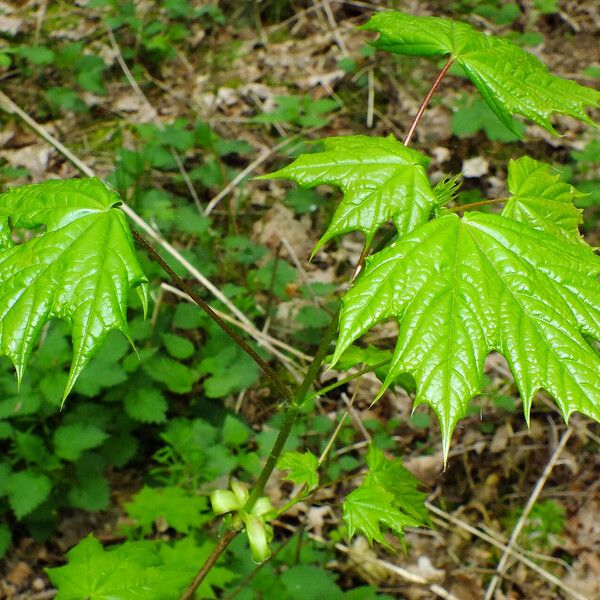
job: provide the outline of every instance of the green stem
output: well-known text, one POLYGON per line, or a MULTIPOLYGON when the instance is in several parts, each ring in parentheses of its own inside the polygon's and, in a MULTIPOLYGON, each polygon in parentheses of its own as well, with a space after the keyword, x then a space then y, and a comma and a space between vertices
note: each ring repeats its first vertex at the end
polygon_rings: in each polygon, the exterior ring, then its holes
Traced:
POLYGON ((228 530, 221 538, 197 574, 192 582, 181 596, 180 600, 191 600, 194 598, 195 592, 206 576, 214 566, 221 555, 237 535, 240 532, 232 530, 228 530))
MULTIPOLYGON (((288 438, 301 412, 301 407, 305 400, 310 388, 316 379, 337 330, 340 311, 338 309, 322 338, 318 349, 302 381, 292 396, 284 385, 285 411, 283 424, 267 460, 251 492, 244 510, 249 512, 263 493, 266 485, 282 453, 288 438)), ((134 230, 134 236, 149 253, 151 257, 163 267, 178 286, 184 291, 204 310, 238 343, 243 342, 243 347, 261 367, 273 381, 271 373, 280 381, 276 374, 258 356, 259 361, 253 356, 255 352, 215 314, 203 300, 193 293, 190 287, 173 272, 151 246, 150 246, 134 230), (253 353, 248 352, 248 347, 253 353)), ((198 587, 238 532, 230 530, 221 538, 180 600, 191 600, 198 587)), ((450 58, 438 76, 420 108, 405 140, 407 146, 428 103, 440 82, 452 64, 452 58, 450 58)), ((355 279, 363 266, 370 244, 366 243, 351 281, 355 279)))
POLYGON ((321 388, 314 393, 314 397, 319 397, 324 395, 330 391, 360 377, 365 374, 372 372, 390 363, 392 359, 388 359, 372 366, 367 367, 357 372, 337 381, 336 382, 325 387, 321 388))
POLYGON ((259 498, 263 495, 264 489, 284 449, 286 443, 294 425, 300 413, 300 409, 293 407, 289 407, 284 414, 284 420, 282 425, 268 458, 263 467, 244 507, 245 512, 250 512, 259 498))
MULTIPOLYGON (((339 310, 333 318, 322 338, 318 349, 302 381, 292 397, 287 399, 283 423, 269 456, 263 467, 244 507, 244 511, 250 512, 258 499, 263 495, 265 487, 283 451, 288 438, 301 412, 301 407, 311 386, 317 377, 320 368, 327 354, 331 343, 337 330, 339 310)), ((236 536, 238 532, 229 530, 215 547, 198 573, 180 600, 191 600, 196 590, 229 544, 236 536)))
POLYGON ((337 331, 338 317, 337 312, 329 325, 302 381, 296 391, 284 414, 284 421, 268 458, 252 490, 244 508, 245 511, 250 512, 257 500, 263 495, 264 489, 282 453, 293 426, 301 412, 301 407, 311 386, 316 379, 319 371, 329 350, 330 345, 337 331))

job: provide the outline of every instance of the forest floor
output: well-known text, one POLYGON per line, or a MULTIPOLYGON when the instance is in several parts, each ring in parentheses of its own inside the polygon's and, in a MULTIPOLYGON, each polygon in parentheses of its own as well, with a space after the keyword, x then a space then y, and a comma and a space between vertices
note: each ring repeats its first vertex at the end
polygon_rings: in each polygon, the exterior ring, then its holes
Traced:
MULTIPOLYGON (((235 150, 210 163, 200 150, 178 146, 187 179, 157 170, 146 174, 158 189, 174 192, 202 210, 210 207, 214 227, 264 246, 300 275, 284 284, 289 290, 307 281, 341 289, 363 247, 359 233, 326 245, 311 263, 308 258, 331 213, 322 198, 336 200, 336 193, 289 195, 290 186, 280 182, 255 182, 249 178, 279 168, 310 139, 349 134, 394 135, 401 140, 438 70, 435 61, 394 57, 371 51, 366 42, 373 36, 358 29, 376 9, 394 8, 413 14, 459 17, 490 33, 530 37, 527 49, 541 58, 554 73, 597 88, 600 84, 600 3, 589 1, 558 1, 559 10, 542 15, 532 0, 521 0, 517 17, 504 23, 501 12, 471 12, 473 5, 497 7, 508 3, 411 1, 273 2, 220 2, 223 20, 209 12, 188 23, 185 40, 171 31, 150 50, 126 29, 106 29, 102 8, 85 8, 86 2, 0 2, 0 54, 14 42, 38 48, 78 42, 104 61, 105 90, 83 87, 74 98, 61 65, 13 63, 0 68, 1 91, 36 123, 29 127, 5 98, 0 98, 0 176, 3 186, 81 174, 64 150, 43 139, 43 130, 67 146, 82 163, 103 178, 113 172, 121 148, 140 148, 131 127, 147 123, 206 122, 221 139, 238 143, 235 150), (132 48, 143 61, 132 61, 132 48)), ((361 538, 328 563, 344 589, 367 582, 394 596, 414 600, 443 596, 471 600, 482 599, 522 512, 533 495, 537 502, 526 518, 515 553, 510 554, 495 600, 573 598, 600 599, 600 425, 575 413, 567 428, 554 404, 540 393, 527 427, 509 369, 501 356, 491 355, 486 363, 486 395, 455 431, 448 466, 443 468, 439 431, 435 419, 423 409, 411 421, 412 400, 406 393, 389 391, 371 408, 379 383, 370 375, 348 385, 343 392, 354 399, 351 414, 356 436, 337 452, 339 457, 360 453, 380 425, 394 417, 403 421, 391 433, 409 469, 426 485, 434 528, 406 532, 406 553, 395 554, 380 546, 372 549, 361 538)), ((505 196, 508 159, 526 155, 557 165, 576 184, 600 180, 599 133, 567 117, 557 120, 562 137, 553 137, 537 126, 526 125, 526 142, 503 139, 489 113, 476 101, 473 88, 464 78, 445 78, 417 131, 413 145, 432 157, 429 173, 433 181, 464 170, 462 202, 505 196)), ((62 561, 66 550, 92 530, 105 541, 115 538, 123 501, 139 488, 145 476, 137 466, 111 472, 111 509, 99 512, 63 510, 55 533, 45 542, 35 541, 21 530, 1 567, 0 599, 51 598, 55 594, 42 569, 62 561)), ((341 517, 328 503, 346 490, 342 482, 296 508, 281 521, 281 534, 302 527, 318 538, 324 538, 341 517)), ((297 342, 289 316, 307 303, 296 293, 278 297, 269 333, 289 344, 297 342)), ((265 402, 259 384, 240 397, 225 398, 228 407, 240 400, 240 412, 257 432, 263 427, 265 402)), ((586 239, 594 245, 600 241, 600 195, 592 195, 584 226, 586 239)), ((371 331, 366 342, 391 347, 397 328, 388 323, 371 331)), ((346 408, 338 392, 320 405, 322 415, 338 415, 346 408)), ((146 219, 158 225, 168 209, 158 201, 143 212, 146 219)), ((137 15, 162 14, 156 3, 136 0, 137 15)), ((178 249, 187 249, 193 238, 164 233, 178 249)), ((282 501, 280 480, 267 487, 274 503, 282 501)), ((210 276, 217 288, 226 284, 226 273, 212 272, 210 276)), ((347 373, 323 373, 322 385, 347 373)))

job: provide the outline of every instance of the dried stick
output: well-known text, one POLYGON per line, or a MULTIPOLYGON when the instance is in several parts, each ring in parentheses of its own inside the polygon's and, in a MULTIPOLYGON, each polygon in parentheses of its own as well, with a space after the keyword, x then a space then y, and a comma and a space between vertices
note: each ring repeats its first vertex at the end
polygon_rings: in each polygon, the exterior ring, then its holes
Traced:
POLYGON ((488 586, 484 600, 491 600, 497 586, 505 571, 510 554, 508 550, 515 544, 526 522, 530 512, 535 504, 549 476, 553 469, 573 430, 569 427, 563 435, 548 462, 541 476, 538 480, 526 504, 520 517, 514 527, 509 540, 507 548, 503 553, 496 569, 496 573, 488 586))
MULTIPOLYGON (((565 584, 558 578, 541 567, 522 554, 514 544, 511 548, 494 537, 447 513, 429 502, 425 502, 427 509, 458 527, 485 541, 499 549, 506 552, 551 583, 562 589, 577 600, 589 600, 565 584)), ((442 521, 438 522, 449 529, 449 526, 442 521)))
MULTIPOLYGON (((164 130, 164 124, 158 119, 156 111, 142 90, 133 76, 123 57, 119 46, 111 26, 105 25, 106 30, 118 62, 128 82, 138 97, 138 99, 150 109, 154 115, 153 121, 159 130, 164 130)), ((202 206, 199 198, 191 180, 184 166, 182 159, 175 149, 171 146, 170 150, 188 190, 194 201, 199 211, 202 211, 202 206)))

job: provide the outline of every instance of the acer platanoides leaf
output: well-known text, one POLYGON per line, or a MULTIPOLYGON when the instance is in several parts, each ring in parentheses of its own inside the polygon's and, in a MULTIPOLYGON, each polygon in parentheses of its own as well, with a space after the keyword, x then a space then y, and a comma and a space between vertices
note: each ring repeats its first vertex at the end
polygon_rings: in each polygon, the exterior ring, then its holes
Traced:
POLYGON ((350 538, 357 532, 363 533, 370 543, 374 540, 385 544, 385 537, 380 527, 386 526, 402 539, 405 526, 417 527, 430 524, 425 505, 426 495, 418 490, 419 481, 403 467, 401 459, 388 460, 380 449, 370 445, 366 458, 369 470, 362 484, 347 496, 343 504, 343 517, 350 538))
POLYGON ((572 81, 552 75, 544 64, 535 56, 504 39, 478 31, 466 23, 436 17, 424 16, 418 17, 396 12, 382 12, 374 15, 362 28, 379 33, 379 37, 373 42, 374 46, 397 54, 417 56, 450 56, 461 67, 505 126, 521 138, 520 132, 516 130, 512 118, 512 114, 520 114, 556 134, 549 117, 555 112, 568 115, 590 124, 594 124, 585 110, 589 107, 597 107, 600 103, 600 92, 572 81))
POLYGON ((448 214, 427 223, 368 259, 366 269, 342 300, 339 340, 333 360, 334 364, 352 342, 379 321, 395 316, 400 322, 399 336, 383 391, 398 373, 407 372, 414 377, 417 387, 415 405, 427 403, 440 419, 445 458, 455 424, 466 414, 470 400, 481 392, 484 361, 489 352, 496 350, 507 359, 523 401, 525 416, 528 420, 532 399, 538 390, 544 389, 554 397, 565 419, 575 410, 600 421, 600 357, 583 336, 600 340, 600 259, 582 244, 567 243, 562 239, 501 215, 467 212, 462 219, 454 214, 448 214))
POLYGON ((126 315, 128 290, 136 288, 145 308, 147 281, 136 258, 132 237, 123 212, 118 208, 120 197, 96 178, 59 180, 13 188, 0 195, 0 228, 3 232, 0 253, 0 354, 11 358, 20 381, 29 357, 45 324, 54 317, 69 323, 72 332, 73 358, 64 396, 68 394, 82 370, 110 331, 119 330, 129 337, 126 315), (12 228, 45 229, 40 235, 15 246, 7 232, 12 228))
POLYGON ((406 147, 392 136, 386 138, 357 135, 358 136, 335 137, 322 140, 325 151, 302 155, 289 165, 278 171, 258 178, 263 179, 282 178, 292 180, 304 187, 314 187, 321 184, 330 184, 339 187, 343 193, 343 197, 334 214, 331 223, 313 251, 313 255, 328 241, 334 237, 353 231, 360 231, 366 236, 366 245, 369 246, 378 228, 391 219, 396 226, 400 235, 408 232, 428 220, 431 211, 439 202, 429 183, 425 171, 430 160, 421 153, 406 147))
POLYGON ((587 245, 579 231, 579 227, 583 222, 582 211, 572 204, 575 198, 586 196, 567 183, 561 180, 560 175, 553 171, 551 166, 525 156, 517 160, 511 160, 508 169, 508 188, 512 195, 502 211, 503 215, 529 225, 534 228, 551 234, 565 241, 584 245, 592 253, 593 249, 587 245))

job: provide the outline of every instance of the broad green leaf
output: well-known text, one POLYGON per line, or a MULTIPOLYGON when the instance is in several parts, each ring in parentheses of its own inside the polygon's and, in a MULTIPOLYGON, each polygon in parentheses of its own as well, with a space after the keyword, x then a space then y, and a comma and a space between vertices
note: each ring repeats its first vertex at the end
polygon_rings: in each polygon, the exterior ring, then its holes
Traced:
POLYGON ((343 506, 343 516, 350 538, 357 532, 361 532, 371 542, 375 540, 385 544, 384 536, 381 528, 384 524, 402 539, 404 527, 430 525, 425 503, 426 495, 418 490, 419 481, 405 469, 400 459, 387 459, 382 451, 371 445, 367 452, 366 460, 369 470, 362 484, 346 497, 343 506))
POLYGON ((466 23, 430 16, 417 17, 397 12, 376 13, 363 28, 380 34, 373 46, 398 54, 417 56, 447 56, 452 58, 464 71, 505 126, 519 136, 511 115, 520 114, 556 134, 549 119, 553 113, 567 114, 589 124, 593 124, 585 109, 596 107, 600 104, 600 92, 580 85, 575 82, 552 75, 544 64, 535 56, 504 39, 477 31, 466 23))
POLYGON ((194 370, 182 363, 162 355, 155 355, 143 364, 143 368, 147 375, 156 381, 163 383, 169 391, 179 394, 184 394, 191 391, 195 382, 199 376, 194 370))
POLYGON ((433 409, 441 423, 444 457, 448 455, 449 443, 454 426, 466 413, 471 399, 481 393, 484 361, 489 351, 496 350, 507 359, 522 398, 525 416, 528 420, 532 399, 539 389, 544 389, 554 397, 565 419, 575 410, 600 420, 600 357, 583 336, 600 340, 600 259, 583 244, 569 243, 548 233, 496 214, 466 213, 462 220, 452 213, 433 220, 370 258, 365 271, 345 296, 340 318, 340 332, 334 363, 354 340, 380 321, 395 316, 400 322, 399 338, 383 390, 398 373, 409 372, 418 384, 415 405, 426 403, 433 409))
POLYGON ((367 452, 366 460, 369 470, 365 480, 365 485, 379 485, 394 496, 394 503, 402 512, 414 519, 415 526, 424 525, 429 525, 430 521, 425 504, 427 494, 418 490, 420 483, 404 466, 401 459, 396 458, 388 459, 381 450, 374 446, 370 446, 367 452))
POLYGON ((7 232, 9 222, 14 228, 38 229, 46 227, 40 236, 18 245, 12 245, 10 237, 4 235, 0 255, 0 353, 9 357, 15 366, 19 380, 44 325, 53 318, 62 319, 70 325, 74 355, 64 395, 68 394, 83 369, 111 330, 119 330, 129 337, 126 315, 128 291, 137 288, 141 298, 146 302, 146 279, 136 258, 131 235, 123 212, 117 208, 120 202, 119 196, 96 178, 60 181, 51 181, 11 189, 0 196, 0 230, 7 232))
MULTIPOLYGON (((168 578, 173 585, 173 574, 166 570, 160 570, 161 561, 156 552, 156 543, 143 541, 139 542, 127 542, 110 551, 105 551, 100 542, 91 535, 84 539, 67 553, 68 565, 46 570, 53 585, 58 589, 56 600, 142 600, 166 600, 163 590, 159 589, 159 585, 165 585, 168 578)), ((176 592, 172 597, 177 598, 176 592)))
POLYGON ((195 351, 195 348, 192 342, 186 338, 173 334, 164 332, 161 335, 164 345, 170 355, 177 359, 186 359, 193 355, 195 351))
POLYGON ((344 597, 343 593, 336 584, 334 574, 324 569, 313 565, 297 564, 285 570, 280 577, 280 579, 283 589, 279 590, 278 596, 287 600, 321 600, 325 598, 328 600, 340 600, 344 597))
POLYGON ((381 138, 358 135, 354 136, 328 138, 322 141, 325 151, 302 155, 289 165, 280 170, 260 178, 283 178, 292 180, 304 187, 314 187, 321 184, 330 184, 339 187, 343 193, 343 197, 332 218, 332 222, 314 249, 313 255, 328 241, 336 236, 353 231, 362 231, 369 246, 378 228, 388 221, 393 220, 400 234, 406 233, 428 220, 432 208, 437 205, 437 199, 429 183, 425 172, 429 161, 423 154, 406 147, 392 136, 381 138))
POLYGON ((349 537, 353 537, 358 532, 362 533, 370 543, 375 540, 385 545, 385 537, 381 528, 383 524, 401 537, 404 527, 415 525, 413 519, 394 506, 394 496, 383 487, 375 484, 367 485, 363 484, 347 496, 343 504, 343 518, 347 528, 349 537))
POLYGON ((222 439, 223 443, 234 448, 238 448, 247 442, 250 435, 250 429, 245 423, 231 415, 227 414, 225 418, 222 433, 222 439))
MULTIPOLYGON (((512 195, 502 211, 503 215, 529 225, 534 228, 551 234, 565 241, 581 244, 585 244, 578 227, 583 223, 582 211, 573 205, 575 199, 586 196, 562 180, 559 174, 553 171, 552 167, 546 164, 525 156, 517 160, 510 160, 508 171, 508 188, 512 195)), ((592 253, 592 247, 586 246, 592 253)))
POLYGON ((8 480, 6 489, 10 506, 18 520, 35 510, 40 504, 46 500, 51 490, 51 480, 45 475, 33 470, 26 470, 11 474, 8 480))
POLYGON ((63 459, 70 461, 74 461, 78 459, 84 451, 98 447, 108 438, 108 434, 98 427, 94 425, 81 422, 63 425, 55 430, 53 440, 56 455, 63 459))
MULTIPOLYGON (((184 590, 198 571, 199 565, 204 564, 213 549, 214 544, 206 540, 199 546, 191 536, 177 541, 173 545, 161 544, 158 549, 158 553, 162 561, 163 566, 162 571, 166 574, 171 573, 181 581, 180 591, 184 590)), ((228 583, 235 579, 237 574, 221 565, 220 560, 210 571, 199 587, 196 593, 196 598, 204 600, 211 600, 218 597, 215 593, 214 588, 223 588, 228 583)), ((173 591, 173 586, 169 587, 168 579, 163 585, 163 600, 170 598, 173 591)), ((173 599, 179 598, 181 594, 173 594, 173 599)))
POLYGON ((290 471, 282 478, 293 482, 295 485, 306 485, 308 490, 315 488, 319 484, 318 469, 318 460, 316 456, 309 451, 302 453, 295 451, 284 452, 278 463, 278 469, 290 471))
POLYGON ((507 129, 488 105, 482 98, 477 97, 472 99, 469 103, 466 102, 456 110, 452 116, 451 124, 453 133, 460 137, 466 137, 471 136, 479 131, 483 130, 487 138, 491 141, 498 141, 506 143, 513 142, 522 138, 525 132, 525 127, 521 122, 513 118, 513 129, 518 131, 520 135, 515 135, 513 132, 507 129))
POLYGON ((83 471, 79 473, 77 484, 70 488, 68 495, 69 504, 73 507, 89 511, 95 511, 107 509, 109 505, 110 489, 107 479, 99 473, 83 471))
POLYGON ((169 487, 155 488, 144 486, 125 507, 128 515, 135 520, 145 533, 149 533, 157 519, 162 519, 171 527, 180 533, 186 533, 193 527, 198 527, 211 518, 207 498, 189 494, 179 487, 169 487))
POLYGON ((208 398, 219 398, 249 388, 259 379, 260 372, 255 362, 244 352, 221 330, 211 329, 208 341, 202 346, 201 359, 197 366, 197 375, 208 375, 203 381, 204 393, 208 398))

